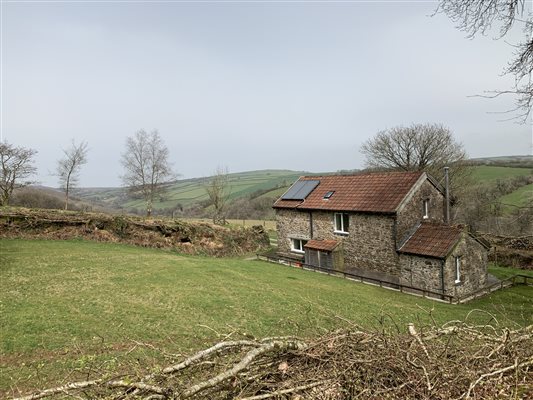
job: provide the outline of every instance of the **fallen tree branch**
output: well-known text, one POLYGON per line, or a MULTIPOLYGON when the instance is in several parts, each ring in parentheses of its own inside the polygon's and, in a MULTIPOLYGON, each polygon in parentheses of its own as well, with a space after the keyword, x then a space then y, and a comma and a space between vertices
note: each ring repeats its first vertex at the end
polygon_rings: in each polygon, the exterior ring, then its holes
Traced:
POLYGON ((459 399, 465 398, 466 399, 470 398, 470 395, 473 389, 483 380, 492 376, 503 374, 506 372, 518 369, 524 367, 533 365, 533 357, 531 357, 526 361, 519 364, 517 358, 514 364, 482 375, 478 378, 475 382, 471 383, 466 393, 462 395, 459 399))
POLYGON ((194 385, 183 392, 183 397, 186 398, 190 397, 204 390, 212 387, 236 375, 247 367, 254 359, 263 354, 275 350, 281 351, 292 350, 302 350, 307 347, 303 342, 293 341, 284 341, 276 340, 262 345, 248 352, 243 359, 232 368, 223 372, 212 378, 194 385))
MULTIPOLYGON (((218 343, 215 345, 205 350, 201 351, 181 362, 177 364, 165 368, 160 372, 163 374, 171 374, 183 369, 214 353, 217 353, 232 347, 257 346, 258 344, 254 341, 242 340, 240 341, 231 341, 218 343)), ((148 376, 147 379, 151 376, 154 374, 148 376)))
POLYGON ((261 395, 256 395, 254 396, 237 398, 236 400, 261 400, 269 398, 275 397, 286 394, 293 393, 324 385, 330 382, 329 380, 324 380, 322 381, 314 382, 312 383, 291 388, 280 390, 274 392, 261 395))
MULTIPOLYGON (((230 398, 242 400, 256 400, 280 398, 292 396, 309 400, 342 400, 348 392, 350 397, 367 400, 385 397, 392 399, 416 399, 427 400, 436 398, 465 400, 469 398, 500 398, 503 393, 521 393, 522 387, 531 390, 531 368, 533 364, 533 326, 513 330, 483 325, 474 326, 457 320, 442 327, 408 325, 405 333, 382 330, 364 331, 359 328, 352 330, 337 330, 308 342, 292 337, 274 337, 261 340, 237 340, 220 342, 181 361, 144 376, 140 373, 119 378, 86 380, 39 391, 15 400, 35 400, 47 397, 63 398, 69 396, 81 399, 160 400, 224 400, 230 398)), ((138 371, 139 365, 137 359, 130 365, 138 371)), ((87 375, 96 373, 92 366, 87 375)))
POLYGON ((102 386, 110 388, 116 388, 135 389, 153 393, 165 396, 169 393, 169 391, 160 387, 139 382, 129 382, 122 380, 117 380, 105 381, 99 378, 98 380, 86 381, 71 383, 61 386, 40 391, 25 397, 14 398, 17 400, 35 400, 63 393, 63 394, 68 393, 73 390, 77 390, 84 389, 96 386, 102 386))

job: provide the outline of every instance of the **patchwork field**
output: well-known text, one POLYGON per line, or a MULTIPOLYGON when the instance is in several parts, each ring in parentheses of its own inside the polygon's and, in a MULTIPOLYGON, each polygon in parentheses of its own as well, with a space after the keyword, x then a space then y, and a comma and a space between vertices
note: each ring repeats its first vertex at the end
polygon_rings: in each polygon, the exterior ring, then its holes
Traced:
MULTIPOLYGON (((434 319, 439 324, 449 320, 469 318, 472 322, 488 322, 493 316, 504 326, 523 326, 533 323, 533 296, 531 287, 515 287, 464 305, 449 305, 316 273, 258 261, 231 258, 223 259, 185 256, 170 252, 121 245, 74 241, 1 240, 0 245, 1 290, 0 297, 0 321, 2 326, 0 387, 6 396, 17 388, 26 390, 60 382, 67 373, 71 381, 93 366, 119 372, 124 359, 138 359, 139 368, 150 368, 164 356, 150 349, 154 346, 167 352, 185 354, 216 342, 228 334, 238 337, 245 335, 258 337, 282 335, 314 336, 347 324, 346 320, 371 328, 386 324, 404 330, 408 322, 429 323, 434 319)), ((494 267, 494 274, 504 275, 514 271, 494 267)))
POLYGON ((472 171, 472 180, 477 183, 488 183, 493 182, 499 179, 508 179, 519 176, 531 175, 533 171, 529 168, 506 167, 494 166, 474 166, 476 167, 471 167, 472 171))
MULTIPOLYGON (((229 199, 233 200, 249 196, 253 194, 259 198, 276 198, 282 195, 299 176, 309 174, 302 171, 280 170, 262 170, 229 174, 229 199)), ((207 178, 193 178, 178 181, 168 186, 164 195, 154 203, 154 209, 173 208, 179 204, 184 207, 209 199, 204 186, 207 178)), ((128 198, 125 188, 86 188, 78 190, 77 196, 81 199, 88 202, 94 202, 103 206, 111 208, 123 207, 130 210, 135 209, 144 210, 143 200, 128 198)), ((511 179, 518 176, 531 175, 531 169, 526 168, 479 165, 471 167, 473 181, 478 184, 492 184, 499 180, 511 179)))
POLYGON ((533 184, 529 184, 520 188, 509 194, 501 197, 499 201, 504 204, 507 211, 512 211, 514 207, 523 207, 529 204, 533 204, 533 184))
MULTIPOLYGON (((261 170, 229 174, 228 188, 230 200, 246 196, 259 191, 264 195, 274 190, 273 196, 294 182, 297 178, 306 173, 301 171, 279 170, 261 170)), ((208 178, 194 178, 184 180, 168 185, 164 194, 154 205, 156 209, 174 207, 178 204, 185 206, 208 199, 205 184, 208 178)), ((83 200, 99 202, 108 206, 119 205, 126 208, 144 208, 144 201, 128 199, 124 188, 88 188, 79 190, 78 196, 83 200)))

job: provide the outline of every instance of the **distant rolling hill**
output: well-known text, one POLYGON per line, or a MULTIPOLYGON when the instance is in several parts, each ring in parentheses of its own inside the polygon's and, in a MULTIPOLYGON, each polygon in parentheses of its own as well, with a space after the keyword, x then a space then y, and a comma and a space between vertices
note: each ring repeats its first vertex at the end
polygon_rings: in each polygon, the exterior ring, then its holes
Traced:
MULTIPOLYGON (((246 196, 259 197, 277 197, 287 189, 299 176, 309 174, 308 172, 287 170, 262 170, 229 174, 229 196, 230 200, 241 198, 246 196)), ((209 181, 209 177, 179 180, 166 186, 166 190, 154 204, 154 209, 172 208, 178 206, 184 207, 207 200, 208 196, 204 186, 209 181)), ((131 199, 125 188, 83 188, 76 191, 76 196, 85 201, 107 207, 131 209, 144 207, 143 199, 131 199)))
POLYGON ((533 155, 516 155, 514 156, 506 156, 486 157, 470 159, 473 164, 486 165, 502 166, 513 167, 518 167, 533 168, 533 155))
MULTIPOLYGON (((299 176, 312 174, 304 171, 282 170, 260 170, 229 174, 229 201, 237 200, 242 198, 259 199, 265 198, 272 199, 280 197, 299 176)), ((530 164, 533 169, 533 156, 503 156, 472 159, 473 177, 476 183, 490 183, 500 179, 512 178, 519 175, 531 175, 530 164)), ((199 204, 205 209, 208 197, 204 186, 210 177, 203 177, 179 180, 166 186, 166 190, 154 204, 154 210, 184 208, 199 204)), ((143 200, 139 198, 131 198, 126 188, 82 188, 76 190, 76 197, 86 202, 109 209, 121 209, 127 211, 136 210, 143 210, 145 206, 143 200)), ((342 171, 347 173, 355 171, 342 171)))

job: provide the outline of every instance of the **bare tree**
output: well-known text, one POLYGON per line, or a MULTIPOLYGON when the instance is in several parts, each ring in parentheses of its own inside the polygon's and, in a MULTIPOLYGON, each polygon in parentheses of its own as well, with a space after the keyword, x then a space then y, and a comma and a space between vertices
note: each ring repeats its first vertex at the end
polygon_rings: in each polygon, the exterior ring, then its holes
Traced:
POLYGON ((487 97, 495 97, 505 94, 514 94, 516 97, 514 109, 507 111, 518 113, 514 116, 523 123, 527 122, 533 106, 533 84, 532 80, 533 64, 533 13, 531 3, 524 0, 441 0, 436 12, 441 12, 445 14, 456 23, 458 28, 466 32, 469 38, 473 38, 478 33, 485 35, 490 31, 493 25, 499 26, 499 35, 495 38, 500 39, 507 35, 515 23, 521 24, 524 35, 524 40, 514 45, 515 50, 513 58, 504 69, 504 73, 515 77, 514 89, 502 91, 492 91, 487 97))
POLYGON ((149 133, 144 130, 139 130, 132 137, 128 137, 126 141, 126 149, 122 156, 121 163, 125 169, 125 173, 121 178, 125 186, 129 187, 131 192, 141 194, 146 204, 146 213, 149 218, 151 216, 153 204, 156 195, 161 192, 163 185, 176 177, 168 160, 169 154, 168 148, 164 143, 156 129, 149 133))
POLYGON ((214 209, 213 212, 213 223, 222 225, 226 223, 226 217, 225 215, 227 202, 229 195, 229 179, 227 167, 218 166, 212 178, 205 184, 205 189, 209 197, 210 202, 214 209))
POLYGON ((59 179, 60 186, 62 187, 65 192, 65 210, 68 210, 70 190, 77 186, 79 179, 79 173, 82 166, 87 163, 88 143, 83 141, 77 145, 73 139, 70 147, 66 150, 63 150, 64 158, 58 160, 58 163, 56 172, 59 179))
POLYGON ((414 124, 408 127, 401 126, 378 132, 375 137, 368 140, 361 146, 361 153, 366 156, 366 166, 372 169, 386 169, 408 171, 425 171, 442 182, 443 178, 443 168, 449 165, 452 178, 452 187, 456 195, 460 187, 464 186, 464 181, 467 177, 468 173, 465 162, 467 158, 466 153, 462 145, 455 140, 450 130, 443 125, 426 123, 427 124, 414 124))
POLYGON ((36 172, 36 168, 33 164, 37 151, 35 150, 22 147, 17 147, 4 141, 0 143, 0 164, 1 169, 0 184, 0 205, 4 206, 8 205, 14 189, 22 187, 33 183, 25 180, 36 172))

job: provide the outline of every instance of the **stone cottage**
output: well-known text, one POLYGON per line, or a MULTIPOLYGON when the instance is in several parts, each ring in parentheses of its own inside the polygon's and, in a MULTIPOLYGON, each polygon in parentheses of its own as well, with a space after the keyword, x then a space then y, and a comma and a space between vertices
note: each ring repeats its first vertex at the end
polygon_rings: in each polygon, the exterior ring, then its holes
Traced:
POLYGON ((462 297, 487 285, 487 247, 463 227, 444 224, 444 190, 435 180, 424 172, 387 172, 352 175, 303 176, 292 185, 290 189, 275 202, 278 237, 278 254, 283 257, 298 260, 309 265, 354 273, 358 275, 454 296, 462 297))

